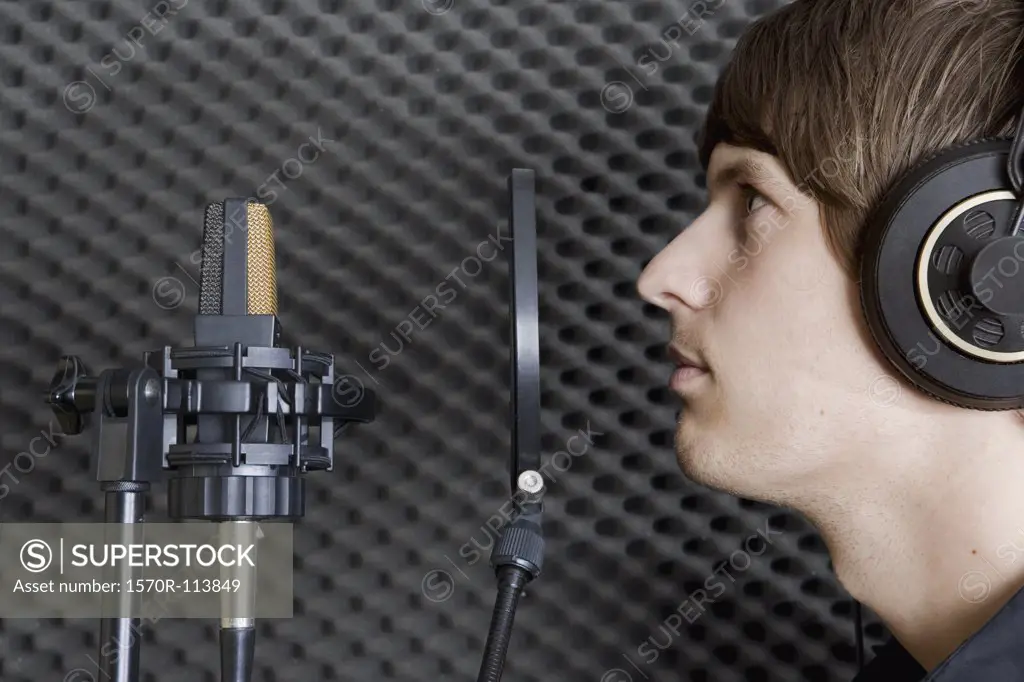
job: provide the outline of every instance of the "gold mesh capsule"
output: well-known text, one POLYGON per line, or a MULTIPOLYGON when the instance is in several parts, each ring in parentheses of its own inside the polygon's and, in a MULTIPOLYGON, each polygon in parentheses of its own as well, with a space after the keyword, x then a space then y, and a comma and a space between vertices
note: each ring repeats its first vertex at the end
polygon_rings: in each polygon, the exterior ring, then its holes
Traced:
POLYGON ((277 314, 277 296, 275 250, 272 221, 267 205, 250 201, 247 206, 247 219, 248 223, 247 238, 247 315, 277 314))

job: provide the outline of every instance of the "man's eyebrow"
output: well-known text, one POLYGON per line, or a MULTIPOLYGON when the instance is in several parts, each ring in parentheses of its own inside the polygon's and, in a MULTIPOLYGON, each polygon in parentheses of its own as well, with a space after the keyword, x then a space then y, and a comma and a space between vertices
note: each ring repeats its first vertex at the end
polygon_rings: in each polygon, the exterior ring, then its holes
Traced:
POLYGON ((766 164, 752 157, 744 157, 738 161, 732 163, 717 171, 715 175, 708 180, 707 189, 711 192, 724 185, 742 179, 753 184, 758 184, 779 189, 784 189, 786 185, 776 178, 775 174, 766 164))

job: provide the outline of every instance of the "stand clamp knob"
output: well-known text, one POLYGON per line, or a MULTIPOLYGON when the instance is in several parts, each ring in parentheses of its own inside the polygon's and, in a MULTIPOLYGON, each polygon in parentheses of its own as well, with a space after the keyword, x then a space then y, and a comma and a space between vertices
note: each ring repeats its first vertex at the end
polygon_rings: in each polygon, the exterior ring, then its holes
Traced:
POLYGON ((70 435, 81 434, 90 422, 90 418, 96 403, 96 388, 97 382, 81 359, 72 355, 66 355, 61 357, 46 394, 45 401, 51 408, 64 433, 70 435))

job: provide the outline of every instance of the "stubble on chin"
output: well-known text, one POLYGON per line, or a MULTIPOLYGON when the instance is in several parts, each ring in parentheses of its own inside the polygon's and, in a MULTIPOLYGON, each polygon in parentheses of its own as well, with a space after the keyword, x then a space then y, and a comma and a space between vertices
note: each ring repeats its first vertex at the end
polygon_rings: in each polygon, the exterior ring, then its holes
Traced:
POLYGON ((677 425, 675 437, 675 451, 677 463, 681 471, 687 479, 704 487, 734 495, 750 494, 743 480, 746 473, 741 465, 730 453, 728 449, 723 450, 721 443, 716 443, 714 437, 695 420, 689 422, 681 418, 677 425))
POLYGON ((677 424, 675 436, 675 451, 677 463, 683 474, 688 478, 703 485, 707 474, 708 460, 708 453, 706 449, 706 444, 701 443, 691 417, 688 421, 682 414, 677 424))

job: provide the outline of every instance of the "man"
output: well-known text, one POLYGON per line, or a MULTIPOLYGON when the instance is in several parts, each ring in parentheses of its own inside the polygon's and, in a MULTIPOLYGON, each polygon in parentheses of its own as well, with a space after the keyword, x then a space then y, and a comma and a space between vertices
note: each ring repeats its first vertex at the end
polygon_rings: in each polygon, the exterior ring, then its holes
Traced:
POLYGON ((637 283, 641 297, 669 313, 672 323, 671 354, 677 366, 669 383, 683 403, 676 435, 677 459, 688 478, 712 488, 798 510, 821 531, 840 581, 852 596, 876 612, 894 636, 856 680, 1024 680, 1024 575, 1024 423, 1016 412, 983 412, 954 407, 931 398, 906 383, 875 347, 861 312, 857 276, 858 240, 867 215, 901 173, 942 148, 990 136, 1011 136, 1024 102, 1024 4, 1017 0, 797 0, 749 27, 718 83, 700 139, 700 158, 707 177, 708 207, 649 263, 637 283))

